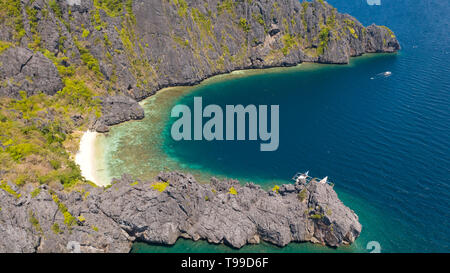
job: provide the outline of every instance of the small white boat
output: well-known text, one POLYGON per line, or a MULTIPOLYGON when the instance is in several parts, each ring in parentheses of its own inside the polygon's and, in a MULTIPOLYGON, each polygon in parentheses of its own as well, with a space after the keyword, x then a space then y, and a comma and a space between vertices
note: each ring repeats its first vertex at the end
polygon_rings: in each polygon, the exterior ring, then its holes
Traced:
POLYGON ((299 182, 306 182, 306 178, 307 179, 309 175, 309 171, 305 172, 307 173, 297 173, 293 178, 294 181, 299 182))
POLYGON ((318 182, 321 184, 326 184, 328 179, 328 176, 327 176, 318 182))
POLYGON ((378 79, 381 78, 386 78, 391 76, 392 74, 392 72, 390 71, 385 71, 387 72, 382 72, 370 78, 372 80, 378 79))

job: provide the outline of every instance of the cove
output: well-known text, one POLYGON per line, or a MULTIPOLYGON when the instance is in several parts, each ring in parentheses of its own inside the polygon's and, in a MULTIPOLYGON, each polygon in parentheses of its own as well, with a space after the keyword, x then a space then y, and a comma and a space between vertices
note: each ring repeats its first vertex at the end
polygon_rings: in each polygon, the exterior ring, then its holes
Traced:
MULTIPOLYGON (((398 163, 399 159, 406 158, 413 148, 404 149, 405 139, 397 134, 388 135, 389 130, 398 130, 399 123, 385 107, 398 107, 391 100, 400 94, 389 83, 399 73, 395 68, 395 64, 402 56, 386 55, 356 58, 347 66, 337 66, 305 64, 289 69, 272 70, 268 73, 239 72, 209 80, 194 88, 176 88, 163 91, 143 102, 147 117, 143 120, 124 124, 114 127, 109 135, 104 137, 107 144, 105 154, 109 176, 119 176, 125 172, 140 178, 150 179, 160 171, 175 169, 192 173, 205 183, 212 176, 236 178, 242 181, 253 181, 269 188, 281 182, 287 182, 296 171, 307 170, 319 178, 328 175, 336 182, 336 190, 343 202, 359 215, 363 228, 361 236, 352 246, 340 248, 336 250, 309 244, 291 244, 282 249, 266 244, 247 246, 238 251, 222 245, 211 245, 205 242, 194 242, 181 239, 172 247, 136 244, 133 251, 154 252, 227 252, 231 251, 262 252, 313 252, 350 251, 367 252, 366 245, 373 240, 379 242, 383 252, 422 250, 424 245, 439 250, 439 244, 430 244, 416 235, 426 231, 421 218, 435 218, 426 215, 426 209, 421 212, 409 209, 420 204, 427 207, 424 196, 416 195, 424 192, 422 183, 411 183, 424 170, 419 168, 425 154, 415 153, 413 159, 406 164, 398 163), (207 141, 185 142, 174 142, 170 136, 170 108, 179 103, 189 105, 193 97, 201 95, 204 100, 220 104, 247 103, 243 91, 249 85, 248 102, 258 103, 273 103, 280 104, 281 117, 293 116, 297 125, 284 131, 284 120, 280 119, 280 149, 267 158, 250 143, 224 143, 219 146, 207 141), (371 76, 385 70, 393 71, 393 76, 379 81, 377 87, 372 84, 371 76), (255 102, 253 89, 259 82, 261 100, 255 102), (276 82, 275 90, 267 88, 267 82, 276 82), (420 213, 420 218, 411 218, 410 213, 420 213), (339 90, 334 89, 339 84, 345 87, 339 90), (283 114, 283 108, 293 112, 283 114), (326 79, 334 81, 328 86, 326 79), (290 107, 285 103, 295 101, 290 107), (361 71, 365 71, 363 76, 357 74, 361 71), (351 81, 354 89, 348 87, 351 81), (315 88, 306 88, 307 84, 315 88), (382 113, 387 115, 380 119, 382 113)), ((423 150, 414 133, 406 138, 413 147, 423 150)), ((432 204, 437 216, 445 211, 445 206, 432 204)), ((437 199, 445 200, 445 195, 436 195, 437 199)), ((405 91, 404 96, 397 99, 407 99, 409 94, 405 91)), ((428 184, 430 191, 439 191, 437 187, 433 188, 428 184)), ((436 230, 443 228, 437 225, 436 230)))
POLYGON ((162 246, 137 243, 132 250, 137 252, 370 252, 366 247, 370 241, 380 242, 381 252, 450 252, 450 228, 448 208, 450 201, 450 145, 448 139, 450 132, 450 115, 448 107, 450 101, 449 38, 444 26, 449 24, 448 7, 435 0, 431 6, 421 1, 384 1, 381 6, 369 6, 361 1, 337 1, 328 1, 342 11, 352 14, 367 26, 373 22, 390 26, 400 39, 402 50, 398 55, 363 56, 351 60, 350 64, 345 66, 304 64, 298 67, 254 72, 235 72, 227 76, 218 76, 192 88, 171 88, 158 93, 142 102, 147 117, 142 121, 130 122, 113 127, 109 134, 98 139, 100 149, 99 158, 105 163, 97 168, 107 178, 120 176, 123 172, 148 180, 161 171, 174 169, 193 173, 201 181, 207 182, 212 175, 238 179, 242 182, 252 181, 266 188, 288 181, 295 172, 310 170, 311 175, 319 177, 330 176, 341 200, 358 214, 363 228, 361 235, 351 246, 334 249, 308 244, 293 244, 280 248, 264 243, 235 250, 223 245, 212 245, 205 242, 179 239, 174 246, 162 246), (170 108, 179 103, 192 106, 193 96, 202 96, 204 103, 222 105, 251 104, 280 105, 280 138, 278 151, 267 154, 261 153, 255 142, 217 143, 205 141, 175 142, 170 138, 170 108), (374 77, 386 71, 393 72, 390 77, 374 77))
MULTIPOLYGON (((105 158, 105 167, 102 171, 106 170, 108 179, 112 177, 118 177, 125 172, 144 179, 149 179, 153 177, 160 171, 175 169, 192 173, 206 183, 211 176, 238 178, 241 182, 254 181, 269 189, 275 184, 287 183, 292 173, 270 179, 261 175, 261 171, 253 176, 236 172, 231 173, 190 162, 185 162, 171 153, 170 128, 170 110, 174 105, 191 101, 193 97, 204 89, 213 88, 218 85, 231 83, 239 84, 250 79, 256 81, 266 77, 278 77, 302 75, 306 77, 316 74, 331 73, 343 69, 357 69, 358 62, 372 62, 378 59, 391 58, 391 56, 370 56, 356 59, 349 66, 334 66, 311 64, 303 64, 297 67, 282 69, 270 69, 266 71, 238 71, 230 74, 213 78, 194 88, 172 88, 165 90, 141 103, 146 111, 146 118, 141 121, 130 122, 113 127, 109 134, 98 139, 105 158)), ((232 252, 236 251, 253 252, 323 252, 336 251, 343 252, 354 251, 365 252, 367 243, 377 237, 372 230, 363 229, 361 236, 352 246, 340 248, 336 250, 311 244, 301 244, 293 243, 284 248, 279 248, 266 243, 259 245, 245 247, 240 250, 235 250, 223 245, 212 245, 205 242, 196 242, 180 239, 175 246, 170 247, 141 244, 134 245, 133 251, 156 252, 232 252)), ((384 219, 380 212, 355 196, 349 196, 342 189, 342 185, 338 185, 337 190, 344 203, 354 209, 360 217, 363 226, 371 226, 379 228, 378 233, 389 223, 388 219, 384 219)))

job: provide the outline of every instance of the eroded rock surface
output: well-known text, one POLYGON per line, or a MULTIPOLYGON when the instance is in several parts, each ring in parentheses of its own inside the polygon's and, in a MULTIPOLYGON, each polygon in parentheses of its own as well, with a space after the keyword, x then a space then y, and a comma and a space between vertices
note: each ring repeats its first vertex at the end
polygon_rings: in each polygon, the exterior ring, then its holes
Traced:
MULTIPOLYGON (((17 97, 19 89, 31 94, 42 92, 52 95, 63 86, 56 69, 51 62, 40 53, 25 49, 38 41, 40 49, 65 60, 61 65, 76 67, 86 65, 103 79, 103 87, 111 95, 123 95, 139 101, 168 86, 192 85, 212 76, 240 69, 292 66, 304 62, 334 63, 341 64, 349 63, 349 57, 376 52, 396 52, 400 46, 393 32, 386 27, 373 25, 365 27, 350 15, 340 13, 325 1, 301 2, 297 0, 280 1, 270 0, 248 1, 211 0, 201 1, 188 0, 178 1, 147 0, 115 1, 114 5, 102 5, 100 1, 56 1, 52 7, 45 0, 21 1, 24 35, 18 40, 14 39, 17 35, 16 30, 5 20, 0 23, 0 40, 10 42, 13 46, 1 55, 0 78, 1 82, 0 95, 17 97)), ((119 111, 105 111, 106 116, 96 124, 100 132, 108 131, 108 123, 114 124, 124 119, 125 114, 119 111)))
POLYGON ((34 52, 28 49, 20 47, 10 47, 0 54, 0 96, 5 96, 15 98, 21 98, 19 91, 25 91, 27 96, 43 93, 50 95, 52 95, 63 88, 63 84, 57 69, 53 63, 40 52, 34 52))
POLYGON ((133 99, 129 97, 123 96, 110 96, 101 98, 102 116, 96 120, 92 126, 92 128, 98 132, 103 133, 109 131, 109 126, 115 125, 126 121, 133 120, 138 120, 143 119, 145 115, 142 107, 133 99))
POLYGON ((361 225, 356 214, 341 202, 330 185, 313 182, 307 184, 299 183, 282 185, 278 192, 266 191, 254 184, 240 185, 238 181, 232 180, 220 181, 214 178, 207 184, 200 184, 192 176, 176 172, 162 173, 153 181, 146 182, 136 181, 125 175, 109 188, 105 189, 86 186, 82 190, 69 193, 54 192, 42 185, 38 194, 32 195, 11 186, 22 196, 18 197, 0 189, 0 252, 70 252, 72 245, 79 244, 81 252, 128 252, 134 241, 172 245, 180 237, 189 238, 195 240, 204 239, 211 243, 223 243, 236 248, 240 248, 247 244, 254 244, 266 241, 279 246, 284 246, 291 242, 311 242, 335 247, 354 242, 361 232, 361 225), (160 190, 155 189, 154 185, 164 185, 160 190), (230 193, 233 187, 237 194, 230 193))

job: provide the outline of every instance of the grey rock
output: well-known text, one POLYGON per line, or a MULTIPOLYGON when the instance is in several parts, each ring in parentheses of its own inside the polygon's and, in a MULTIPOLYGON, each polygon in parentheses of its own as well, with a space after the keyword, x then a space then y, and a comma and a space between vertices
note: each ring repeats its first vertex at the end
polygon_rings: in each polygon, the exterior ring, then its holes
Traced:
POLYGON ((15 98, 20 98, 19 91, 25 91, 28 96, 40 93, 44 93, 49 95, 53 95, 63 87, 62 81, 54 64, 40 52, 34 52, 28 49, 17 47, 11 47, 0 54, 0 96, 5 96, 15 98))
MULTIPOLYGON (((278 2, 273 0, 247 1, 233 1, 232 10, 219 10, 220 0, 188 1, 187 13, 183 16, 174 1, 148 0, 134 0, 132 6, 134 21, 126 31, 131 33, 131 47, 124 42, 119 31, 124 27, 123 16, 110 17, 104 10, 98 9, 102 25, 95 25, 92 19, 93 1, 56 1, 62 14, 57 16, 44 0, 22 1, 23 10, 27 4, 36 11, 36 24, 43 48, 51 52, 68 57, 65 65, 82 65, 83 61, 75 41, 81 43, 98 62, 110 95, 102 98, 102 117, 92 120, 92 129, 106 133, 111 126, 122 122, 144 118, 144 112, 137 102, 168 86, 193 85, 211 76, 240 69, 291 66, 304 62, 346 64, 351 57, 367 53, 396 52, 400 46, 394 34, 385 27, 373 25, 365 27, 349 15, 339 13, 325 1, 313 1, 305 5, 296 0, 278 2), (206 24, 194 19, 197 11, 207 18, 206 24), (238 23, 242 17, 248 22, 248 32, 238 23), (87 37, 81 36, 83 28, 90 31, 87 37)), ((126 175, 107 190, 85 186, 85 193, 54 191, 44 186, 36 197, 32 197, 29 189, 12 188, 22 195, 17 198, 0 189, 0 252, 69 252, 75 249, 73 243, 79 243, 81 252, 128 252, 132 243, 137 240, 154 243, 173 244, 178 237, 207 240, 213 243, 224 243, 237 248, 265 241, 281 246, 293 241, 306 241, 332 246, 352 243, 360 234, 361 226, 355 213, 343 204, 330 185, 304 182, 282 185, 278 193, 265 191, 252 182, 242 187, 238 181, 212 179, 210 184, 198 184, 192 176, 174 172, 160 174, 157 181, 169 181, 169 185, 162 193, 152 189, 150 180, 131 187, 133 180, 126 175), (76 224, 68 225, 64 213, 53 199, 57 196, 74 217, 84 216, 85 221, 75 220, 76 224), (232 186, 238 191, 237 195, 228 194, 232 186)), ((19 91, 24 90, 29 96, 41 92, 52 95, 64 87, 54 63, 39 52, 34 52, 26 48, 33 36, 27 16, 24 16, 25 36, 19 41, 14 40, 14 30, 7 24, 0 24, 0 39, 16 44, 0 54, 0 96, 19 98, 19 91)), ((72 116, 74 122, 81 122, 80 116, 72 116)))
MULTIPOLYGON (((21 45, 7 50, 0 55, 0 96, 19 97, 18 90, 25 90, 29 95, 41 92, 52 95, 62 88, 62 82, 53 63, 40 53, 25 49, 32 40, 36 31, 40 38, 41 46, 59 57, 65 56, 65 65, 80 65, 84 64, 79 44, 98 61, 100 73, 104 76, 104 84, 111 94, 126 96, 138 101, 152 95, 163 87, 196 84, 208 77, 241 69, 292 66, 304 62, 313 62, 343 64, 348 63, 350 57, 376 52, 395 52, 401 48, 393 32, 385 27, 373 25, 366 28, 350 15, 339 13, 325 1, 313 1, 306 4, 296 0, 279 2, 274 0, 244 1, 233 1, 230 9, 220 8, 223 2, 218 0, 196 1, 187 1, 186 13, 173 1, 149 0, 133 0, 132 5, 131 23, 123 21, 129 16, 110 16, 103 8, 95 8, 92 1, 55 1, 61 14, 55 12, 45 0, 23 1, 23 15, 26 8, 35 10, 36 29, 32 31, 28 16, 23 17, 26 35, 19 41, 14 40, 14 29, 7 24, 0 24, 0 39, 21 45), (93 10, 99 14, 98 22, 92 19, 93 10), (243 18, 248 24, 246 30, 240 23, 243 18), (85 29, 90 35, 82 35, 85 29)), ((111 99, 105 96, 103 116, 100 120, 92 120, 92 127, 99 132, 108 132, 109 126, 140 117, 140 110, 130 108, 130 103, 124 103, 125 110, 111 109, 111 99)), ((124 6, 122 12, 128 12, 124 6)))
POLYGON ((126 121, 133 120, 138 120, 143 119, 145 115, 142 107, 134 99, 124 96, 111 96, 109 97, 103 97, 101 102, 102 110, 102 116, 94 122, 91 128, 101 133, 108 132, 109 130, 108 126, 115 125, 126 121))
POLYGON ((366 44, 366 52, 374 53, 379 53, 383 52, 392 53, 400 50, 400 46, 393 32, 387 28, 374 25, 367 27, 368 34, 366 44))
POLYGON ((220 180, 213 178, 209 184, 199 184, 192 175, 174 172, 160 174, 154 181, 136 182, 125 174, 121 179, 113 181, 112 186, 104 189, 87 186, 80 192, 56 192, 43 185, 39 194, 33 197, 23 188, 19 199, 0 189, 0 252, 71 252, 78 242, 81 252, 128 252, 135 241, 171 245, 180 237, 196 240, 204 239, 211 243, 223 243, 235 248, 240 248, 247 244, 255 244, 265 241, 280 246, 284 246, 291 242, 310 242, 335 247, 345 244, 351 244, 359 235, 362 228, 355 213, 341 202, 330 185, 313 182, 306 185, 282 184, 283 194, 266 191, 251 183, 242 186, 237 180, 220 180), (61 203, 76 220, 71 226, 67 224, 67 213, 63 213, 61 203), (154 183, 167 183, 167 187, 161 192, 153 188, 154 183), (231 186, 237 191, 236 195, 230 193, 231 186), (304 199, 299 198, 299 192, 304 192, 304 199))

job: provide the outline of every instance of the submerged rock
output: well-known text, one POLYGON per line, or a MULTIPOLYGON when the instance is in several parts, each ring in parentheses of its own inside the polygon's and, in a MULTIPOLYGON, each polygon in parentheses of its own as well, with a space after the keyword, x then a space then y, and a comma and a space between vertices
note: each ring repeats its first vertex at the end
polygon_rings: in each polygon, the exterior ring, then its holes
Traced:
POLYGON ((355 213, 341 202, 330 185, 313 182, 306 185, 290 184, 281 186, 279 192, 266 191, 251 183, 243 186, 236 180, 220 180, 213 178, 209 184, 199 184, 193 176, 175 172, 162 173, 152 182, 136 181, 125 175, 110 187, 105 189, 86 186, 79 192, 75 191, 68 193, 52 191, 45 186, 41 186, 39 193, 20 192, 20 197, 14 196, 0 189, 0 252, 70 252, 78 243, 81 252, 129 252, 134 241, 172 245, 180 237, 196 240, 204 239, 211 243, 223 243, 236 248, 240 248, 247 244, 255 244, 266 241, 279 246, 284 246, 291 242, 310 242, 335 247, 345 244, 351 244, 359 235, 362 228, 355 213))

